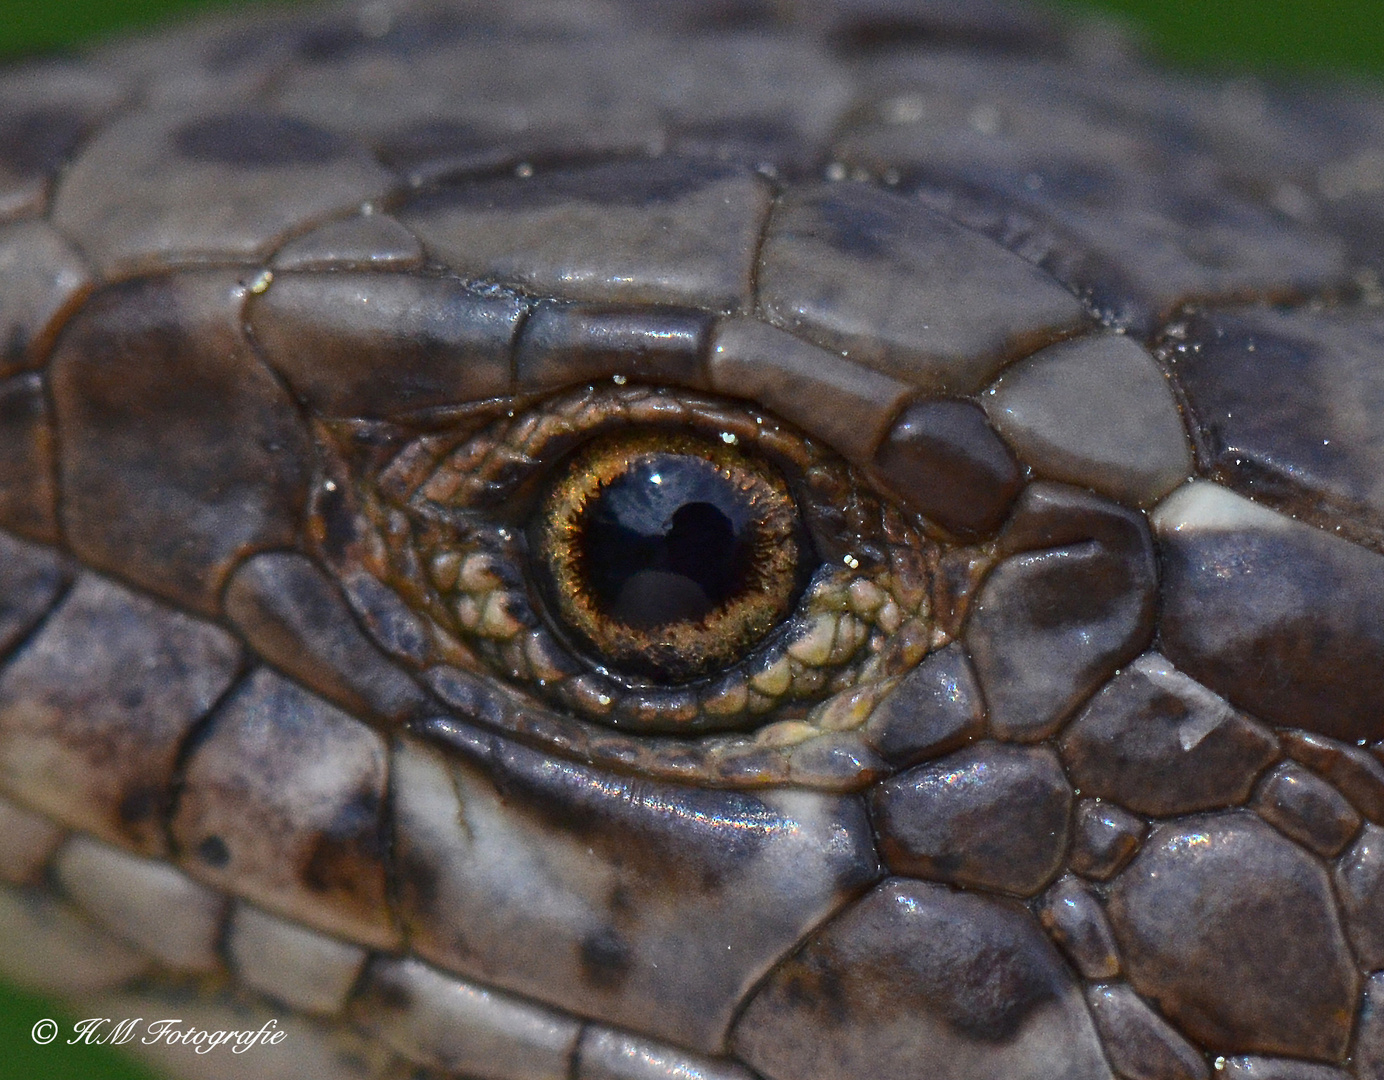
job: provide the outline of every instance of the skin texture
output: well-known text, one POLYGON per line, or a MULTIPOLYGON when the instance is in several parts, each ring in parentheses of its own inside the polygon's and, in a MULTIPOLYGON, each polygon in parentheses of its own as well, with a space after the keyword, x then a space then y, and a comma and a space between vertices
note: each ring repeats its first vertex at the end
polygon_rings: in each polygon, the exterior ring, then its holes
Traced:
MULTIPOLYGON (((23 1018, 40 1014, 32 1011, 35 1007, 32 1002, 25 1002, 20 1012, 11 1023, 5 1025, 21 1033, 26 1032, 31 1021, 23 1018)), ((66 1052, 53 1048, 47 1048, 38 1059, 45 1070, 52 1068, 55 1062, 63 1061, 62 1055, 66 1052)), ((96 1076, 103 1075, 88 1063, 73 1064, 73 1075, 96 1076)), ((117 1072, 110 1072, 111 1077, 121 1075, 117 1072)), ((28 1074, 32 1075, 31 1069, 28 1074)))

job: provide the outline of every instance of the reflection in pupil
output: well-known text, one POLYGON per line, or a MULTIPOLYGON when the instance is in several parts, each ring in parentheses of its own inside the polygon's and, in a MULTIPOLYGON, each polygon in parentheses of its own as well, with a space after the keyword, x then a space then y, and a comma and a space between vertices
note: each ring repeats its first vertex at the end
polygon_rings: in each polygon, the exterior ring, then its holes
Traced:
POLYGON ((754 506, 708 462, 688 455, 647 455, 602 488, 583 514, 581 552, 589 586, 600 608, 612 619, 637 630, 701 620, 744 589, 754 555, 754 506))

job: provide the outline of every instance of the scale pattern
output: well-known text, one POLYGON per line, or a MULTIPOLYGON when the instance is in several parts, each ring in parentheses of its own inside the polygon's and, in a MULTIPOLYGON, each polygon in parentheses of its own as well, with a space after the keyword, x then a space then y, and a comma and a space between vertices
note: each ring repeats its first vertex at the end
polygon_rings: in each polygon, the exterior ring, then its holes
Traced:
MULTIPOLYGON (((1381 1080, 1384 1070, 1384 96, 1361 87, 1325 90, 1160 74, 1109 27, 948 0, 382 2, 205 22, 0 74, 0 973, 110 1017, 175 1015, 214 1031, 279 1020, 289 1037, 243 1056, 145 1047, 162 1069, 192 1077, 550 1080, 1210 1080, 1381 1080), (747 708, 883 626, 903 641, 880 673, 743 733, 674 738, 612 729, 497 676, 419 600, 457 594, 452 614, 527 671, 569 680, 496 599, 491 564, 442 555, 410 563, 388 500, 426 446, 436 464, 485 424, 564 395, 649 416, 745 403, 827 445, 942 545, 931 598, 900 600, 865 581, 794 655, 723 692, 747 708)), ((564 701, 599 702, 586 681, 570 676, 564 701)), ((460 485, 511 458, 455 468, 460 485)), ((502 452, 525 461, 522 423, 502 452)))

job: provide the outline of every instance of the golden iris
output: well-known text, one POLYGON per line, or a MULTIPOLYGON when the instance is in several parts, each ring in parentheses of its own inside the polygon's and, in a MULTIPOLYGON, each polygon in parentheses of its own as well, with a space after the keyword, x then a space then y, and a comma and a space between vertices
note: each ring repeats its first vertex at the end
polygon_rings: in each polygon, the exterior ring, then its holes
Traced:
POLYGON ((560 628, 600 664, 626 676, 665 684, 687 682, 741 658, 792 611, 814 559, 789 486, 773 467, 728 445, 676 433, 620 432, 587 444, 562 468, 541 501, 530 536, 541 594, 560 628))

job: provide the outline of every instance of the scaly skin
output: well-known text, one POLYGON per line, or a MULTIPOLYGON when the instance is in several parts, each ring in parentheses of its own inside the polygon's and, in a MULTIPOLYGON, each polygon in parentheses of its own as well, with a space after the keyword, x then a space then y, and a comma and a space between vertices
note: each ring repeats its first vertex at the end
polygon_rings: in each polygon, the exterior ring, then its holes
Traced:
POLYGON ((1380 728, 1384 511, 1377 489, 1384 106, 1377 100, 1168 79, 1103 35, 1008 10, 806 5, 773 15, 748 2, 713 32, 682 7, 416 4, 227 22, 10 73, 0 143, 4 320, 0 724, 0 972, 71 1001, 82 1015, 182 1016, 213 1031, 279 1020, 288 1037, 242 1056, 162 1047, 159 1066, 192 1076, 824 1077, 1372 1076, 1384 1068, 1380 728), (678 687, 624 685, 580 649, 539 594, 524 540, 540 487, 572 445, 625 428, 721 440, 787 471, 822 563, 786 624, 725 668, 678 687))

